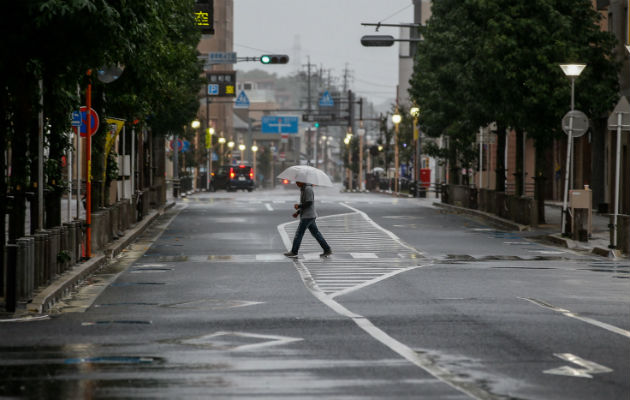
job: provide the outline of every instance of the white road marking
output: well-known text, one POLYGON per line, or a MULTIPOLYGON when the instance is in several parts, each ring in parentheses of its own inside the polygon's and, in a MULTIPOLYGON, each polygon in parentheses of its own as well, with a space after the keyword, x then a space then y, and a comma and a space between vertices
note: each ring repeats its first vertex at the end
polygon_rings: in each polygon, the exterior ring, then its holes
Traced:
POLYGON ((518 297, 523 300, 526 300, 543 308, 549 309, 553 311, 559 312, 568 317, 576 319, 587 323, 607 330, 614 333, 621 335, 625 337, 630 338, 630 331, 625 330, 609 324, 587 317, 583 317, 577 314, 570 311, 553 305, 538 299, 518 297))
POLYGON ((350 254, 353 258, 358 259, 374 259, 379 257, 374 253, 353 253, 351 252, 350 254))
POLYGON ((543 373, 549 374, 560 375, 583 378, 593 378, 592 374, 609 373, 614 370, 591 361, 585 360, 575 355, 568 353, 554 353, 555 356, 564 360, 582 367, 582 369, 580 369, 568 366, 564 366, 543 371, 543 373))
POLYGON ((255 334, 250 333, 227 331, 220 331, 215 333, 194 338, 185 339, 180 342, 186 344, 205 347, 207 346, 224 350, 239 351, 245 351, 258 350, 267 347, 281 345, 304 340, 301 338, 296 338, 283 336, 255 334), (234 336, 240 338, 247 338, 260 339, 265 341, 258 343, 234 346, 226 345, 224 341, 214 339, 234 336), (219 345, 217 347, 217 341, 219 345))
POLYGON ((270 211, 274 211, 273 207, 268 203, 265 203, 266 208, 270 211))
POLYGON ((486 391, 481 387, 474 386, 468 381, 438 365, 429 357, 424 354, 420 354, 401 342, 398 341, 376 326, 368 319, 349 310, 336 301, 330 296, 326 295, 318 286, 308 270, 301 261, 297 261, 295 265, 307 289, 319 300, 337 313, 350 319, 359 327, 375 339, 405 359, 451 387, 477 400, 492 400, 500 398, 486 391))
MULTIPOLYGON (((432 264, 428 259, 424 264, 417 264, 420 259, 412 257, 421 253, 403 242, 393 233, 381 227, 369 218, 365 213, 345 204, 340 204, 354 211, 353 213, 336 215, 319 218, 316 223, 333 249, 333 259, 315 262, 307 259, 295 259, 294 263, 306 288, 319 300, 338 314, 351 319, 359 327, 375 339, 405 359, 451 387, 475 399, 488 400, 500 398, 480 387, 440 366, 427 355, 415 351, 403 343, 398 341, 376 326, 368 319, 349 310, 339 303, 334 298, 360 289, 398 274, 432 264), (399 258, 390 258, 338 260, 334 258, 334 253, 351 252, 361 253, 361 248, 370 249, 364 253, 378 254, 380 250, 389 254, 397 254, 399 258), (367 240, 364 236, 367 232, 371 233, 367 240), (349 239, 345 242, 340 242, 339 238, 349 239), (348 280, 362 277, 366 279, 348 280)), ((289 222, 278 226, 279 233, 287 250, 292 246, 287 227, 291 224, 298 224, 289 222)), ((310 245, 306 235, 302 245, 311 249, 319 245, 310 237, 310 245)))

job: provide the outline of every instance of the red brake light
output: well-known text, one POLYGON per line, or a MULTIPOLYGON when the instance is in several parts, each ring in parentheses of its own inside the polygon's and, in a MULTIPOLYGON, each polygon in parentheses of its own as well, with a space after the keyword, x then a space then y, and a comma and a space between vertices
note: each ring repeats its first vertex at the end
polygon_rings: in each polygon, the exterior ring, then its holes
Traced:
POLYGON ((286 179, 284 179, 283 182, 283 184, 287 184, 290 182, 286 179))
POLYGON ((245 168, 245 165, 239 165, 239 168, 245 168))
POLYGON ((249 175, 250 179, 254 180, 252 179, 254 179, 254 174, 253 169, 251 169, 249 175))
POLYGON ((233 168, 230 168, 230 179, 234 179, 235 175, 234 170, 233 168))

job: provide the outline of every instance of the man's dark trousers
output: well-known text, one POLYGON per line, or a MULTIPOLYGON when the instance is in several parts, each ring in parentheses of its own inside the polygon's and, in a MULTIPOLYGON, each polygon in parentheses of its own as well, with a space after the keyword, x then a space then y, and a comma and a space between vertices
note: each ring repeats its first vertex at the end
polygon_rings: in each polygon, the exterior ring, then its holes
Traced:
POLYGON ((308 229, 326 253, 330 251, 330 247, 325 240, 323 236, 320 232, 317 226, 314 218, 304 218, 301 219, 294 238, 292 247, 291 252, 294 254, 298 254, 302 239, 306 229, 308 229))

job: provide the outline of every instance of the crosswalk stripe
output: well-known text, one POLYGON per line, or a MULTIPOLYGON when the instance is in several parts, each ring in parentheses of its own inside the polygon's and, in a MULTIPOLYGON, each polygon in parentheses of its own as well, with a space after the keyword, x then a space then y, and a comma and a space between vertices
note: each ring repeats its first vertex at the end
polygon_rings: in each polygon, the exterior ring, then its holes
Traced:
MULTIPOLYGON (((333 257, 322 259, 312 256, 322 250, 311 234, 305 233, 300 251, 305 257, 297 260, 308 272, 312 279, 312 284, 327 296, 333 298, 373 284, 404 271, 420 267, 426 260, 421 253, 405 244, 392 233, 379 226, 363 213, 345 204, 340 203, 354 212, 321 217, 317 219, 318 227, 333 250, 333 257)), ((279 225, 278 229, 287 248, 289 248, 299 221, 279 225)))

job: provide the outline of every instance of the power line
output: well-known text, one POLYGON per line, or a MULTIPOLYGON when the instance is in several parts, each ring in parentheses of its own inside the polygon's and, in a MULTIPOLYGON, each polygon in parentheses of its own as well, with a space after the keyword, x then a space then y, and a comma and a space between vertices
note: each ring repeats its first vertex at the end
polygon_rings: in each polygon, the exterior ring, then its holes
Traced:
POLYGON ((383 22, 392 17, 413 6, 413 2, 412 4, 410 4, 397 11, 391 15, 379 21, 379 22, 383 22))

